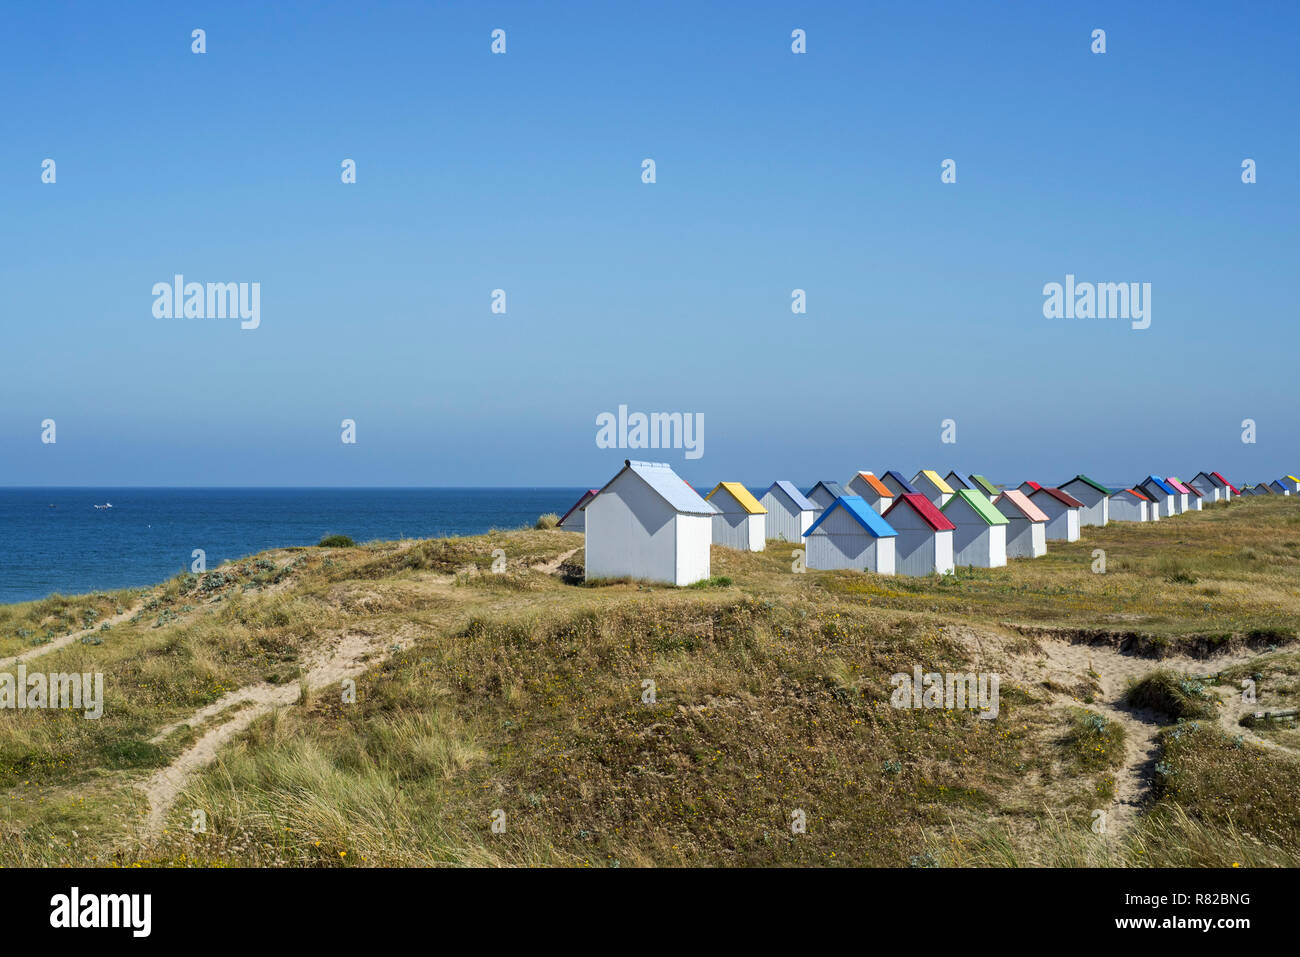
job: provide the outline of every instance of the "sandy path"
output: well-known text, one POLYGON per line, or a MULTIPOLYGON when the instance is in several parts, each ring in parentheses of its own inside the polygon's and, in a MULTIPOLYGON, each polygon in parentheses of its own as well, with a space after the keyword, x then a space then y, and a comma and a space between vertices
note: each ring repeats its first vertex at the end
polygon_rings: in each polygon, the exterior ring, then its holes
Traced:
MULTIPOLYGON (((216 760, 220 748, 251 725, 253 721, 276 708, 295 704, 300 698, 302 684, 314 688, 327 686, 360 674, 385 656, 393 637, 351 631, 343 635, 333 648, 319 651, 310 659, 303 678, 281 685, 274 685, 264 682, 236 689, 190 715, 163 728, 150 740, 159 743, 184 726, 196 727, 210 721, 229 709, 244 706, 201 735, 199 739, 169 765, 138 786, 147 798, 149 810, 145 825, 146 835, 155 836, 160 832, 167 812, 194 773, 216 760)), ((531 567, 547 574, 555 574, 563 563, 581 548, 574 548, 551 560, 531 567)), ((450 586, 454 576, 447 576, 434 583, 441 586, 450 586)))
POLYGON ((85 637, 98 633, 105 623, 112 628, 127 621, 143 609, 143 601, 121 613, 110 617, 88 628, 60 637, 42 645, 36 646, 12 656, 0 659, 0 668, 6 668, 21 662, 45 655, 67 646, 85 637))
POLYGON ((333 648, 319 655, 301 679, 282 685, 261 683, 236 690, 196 712, 188 718, 165 727, 153 740, 157 742, 184 725, 197 725, 217 715, 227 708, 244 702, 250 705, 208 731, 166 768, 157 772, 146 782, 139 785, 148 800, 149 811, 145 826, 146 833, 152 837, 161 830, 165 815, 193 773, 214 761, 221 747, 255 720, 277 707, 291 705, 299 700, 303 683, 312 688, 323 687, 360 674, 370 666, 372 657, 392 641, 390 637, 354 632, 343 635, 333 648))
POLYGON ((1181 656, 1153 659, 1124 654, 1109 646, 1071 643, 1045 638, 1041 643, 1045 658, 1038 663, 1042 680, 1052 678, 1064 684, 1078 683, 1092 670, 1098 677, 1100 691, 1094 703, 1083 704, 1062 695, 1060 703, 1089 708, 1118 723, 1125 729, 1125 755, 1122 765, 1115 770, 1115 791, 1107 822, 1107 835, 1123 835, 1133 826, 1150 796, 1155 764, 1158 757, 1158 731, 1169 720, 1152 711, 1130 707, 1123 700, 1126 684, 1159 669, 1168 669, 1189 674, 1206 674, 1249 660, 1256 655, 1248 653, 1204 659, 1181 656))
POLYGON ((552 561, 531 566, 533 570, 541 572, 548 575, 554 574, 559 570, 560 566, 581 548, 574 548, 562 554, 552 561))

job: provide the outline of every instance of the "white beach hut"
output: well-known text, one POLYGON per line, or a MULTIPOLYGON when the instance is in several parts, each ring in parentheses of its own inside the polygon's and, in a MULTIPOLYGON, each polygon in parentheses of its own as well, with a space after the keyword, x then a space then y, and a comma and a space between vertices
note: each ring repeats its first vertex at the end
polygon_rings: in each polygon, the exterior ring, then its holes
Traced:
POLYGON ((860 471, 846 484, 846 494, 857 495, 863 498, 874 510, 883 515, 895 502, 896 496, 884 483, 871 472, 867 471, 860 471))
POLYGON ((1235 496, 1240 494, 1239 490, 1220 473, 1216 471, 1212 471, 1210 476, 1222 485, 1222 496, 1224 500, 1229 501, 1235 496))
POLYGON ((1112 521, 1121 522, 1146 522, 1151 520, 1151 502, 1146 495, 1135 489, 1121 489, 1113 493, 1110 497, 1110 517, 1112 521))
POLYGON ((953 524, 927 499, 919 493, 906 493, 897 499, 887 512, 885 518, 897 533, 895 541, 895 567, 898 574, 912 576, 951 573, 954 569, 953 524))
POLYGON ((954 489, 934 470, 925 469, 918 472, 911 480, 911 485, 934 505, 941 509, 954 494, 954 489))
POLYGON ((585 514, 584 509, 587 503, 598 493, 600 489, 588 489, 558 522, 556 527, 566 531, 572 531, 581 532, 585 531, 585 514))
POLYGON ((806 534, 806 567, 812 569, 852 569, 890 575, 895 573, 895 530, 859 496, 841 496, 825 509, 806 534))
POLYGON ((1084 504, 1058 488, 1042 486, 1028 496, 1031 502, 1047 515, 1046 538, 1050 540, 1077 541, 1080 536, 1080 513, 1084 504))
POLYGON ((1175 477, 1170 477, 1166 481, 1174 487, 1177 491, 1183 495, 1184 511, 1202 511, 1203 492, 1175 477))
POLYGON ((1173 487, 1158 477, 1151 475, 1134 486, 1136 488, 1158 505, 1161 517, 1169 517, 1178 514, 1177 499, 1173 487))
POLYGON ((1007 519, 983 494, 968 490, 960 490, 951 496, 940 511, 954 524, 954 565, 992 568, 1005 566, 1007 561, 1006 546, 1007 519))
POLYGON ((993 504, 1008 520, 1006 535, 1006 558, 1037 558, 1046 554, 1046 527, 1049 517, 1018 490, 1007 490, 993 500, 993 504))
POLYGON ((1080 513, 1080 526, 1106 526, 1109 515, 1109 499, 1113 491, 1088 477, 1081 474, 1056 487, 1083 503, 1080 513))
POLYGON ((713 517, 718 510, 699 496, 668 464, 629 461, 585 506, 586 543, 585 552, 585 574, 587 579, 628 577, 686 585, 709 577, 713 517))
POLYGON ((1191 496, 1186 486, 1173 477, 1166 477, 1164 482, 1172 488, 1174 493, 1175 507, 1178 514, 1184 514, 1191 508, 1189 500, 1191 496))
POLYGON ((1207 505, 1222 500, 1221 489, 1227 486, 1215 481, 1207 472, 1199 472, 1187 483, 1190 487, 1194 487, 1202 493, 1203 500, 1207 505))
POLYGON ((832 504, 835 500, 848 494, 839 483, 834 481, 825 480, 819 482, 809 491, 807 498, 815 504, 820 512, 832 504))
POLYGON ((712 536, 713 544, 744 551, 763 551, 766 544, 766 508, 757 501, 743 484, 735 482, 721 482, 704 498, 720 511, 713 517, 712 536))
POLYGON ((766 525, 766 534, 771 538, 802 544, 804 534, 815 519, 820 509, 791 483, 787 481, 778 481, 773 483, 758 501, 767 510, 766 525))
POLYGON ((744 551, 762 551, 766 544, 766 528, 767 510, 742 483, 735 482, 720 482, 703 498, 717 509, 712 526, 712 544, 744 551))

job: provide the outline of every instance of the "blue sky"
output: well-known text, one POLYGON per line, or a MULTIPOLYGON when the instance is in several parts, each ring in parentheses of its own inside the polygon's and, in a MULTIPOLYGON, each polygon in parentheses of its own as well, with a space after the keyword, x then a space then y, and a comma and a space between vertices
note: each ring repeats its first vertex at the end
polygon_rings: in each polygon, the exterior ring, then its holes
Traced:
POLYGON ((0 376, 0 485, 593 485, 609 479, 625 456, 669 460, 692 482, 843 479, 858 467, 981 471, 997 481, 1058 481, 1081 470, 1108 482, 1215 467, 1246 483, 1300 470, 1295 390, 1299 82, 1294 66, 1297 5, 1146 4, 600 3, 31 4, 11 9, 0 43, 4 106, 0 114, 0 259, 5 291, 0 376), (595 417, 623 403, 633 410, 704 413, 704 456, 597 449, 595 417), (151 287, 179 272, 189 280, 261 282, 262 325, 153 317, 151 287), (1044 318, 1042 286, 1070 274, 1087 281, 1152 283, 1152 324, 1044 318), (489 52, 492 29, 507 30, 507 54, 489 52), (807 314, 790 313, 792 289, 807 290, 807 314), (357 444, 340 442, 341 419, 357 421, 357 444), (957 444, 940 443, 941 420, 957 421, 957 444), (792 29, 807 30, 807 54, 790 52, 792 29), (357 161, 357 184, 340 183, 342 159, 357 161), (1090 53, 1092 29, 1106 29, 1107 53, 1090 53), (39 442, 44 418, 57 421, 57 444, 39 442), (507 314, 489 311, 494 288, 507 291, 507 314), (206 29, 207 53, 191 53, 192 29, 206 29), (957 161, 957 184, 939 182, 945 158, 957 161), (1240 182, 1245 157, 1257 161, 1258 183, 1240 182), (645 157, 657 161, 657 183, 640 182, 645 157), (43 159, 57 161, 57 183, 41 183, 43 159), (1257 443, 1241 442, 1243 418, 1256 420, 1257 443))

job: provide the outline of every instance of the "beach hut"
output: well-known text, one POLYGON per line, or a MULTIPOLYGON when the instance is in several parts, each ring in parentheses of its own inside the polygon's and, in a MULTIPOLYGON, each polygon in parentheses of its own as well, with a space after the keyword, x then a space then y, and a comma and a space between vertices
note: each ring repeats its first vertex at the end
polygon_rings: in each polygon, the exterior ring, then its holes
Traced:
POLYGON ((1109 510, 1109 498, 1113 491, 1088 477, 1080 474, 1057 487, 1084 504, 1080 512, 1080 526, 1105 526, 1108 520, 1109 510))
POLYGON ((1289 492, 1293 494, 1300 493, 1300 479, 1293 475, 1288 474, 1281 479, 1282 483, 1287 486, 1289 492))
POLYGON ((1269 483, 1269 487, 1274 493, 1284 495, 1290 495, 1291 493, 1284 482, 1279 479, 1269 483))
POLYGON ((598 493, 600 489, 588 489, 579 499, 564 515, 557 524, 557 528, 567 531, 585 532, 585 514, 583 510, 588 502, 598 493))
POLYGON ((1032 481, 1024 481, 1018 488, 1026 497, 1030 497, 1042 487, 1039 483, 1032 481))
POLYGON ((954 565, 992 568, 1005 566, 1007 561, 1006 536, 1009 520, 982 494, 971 490, 961 490, 951 495, 941 511, 954 525, 954 565))
POLYGON ((807 493, 807 498, 813 502, 819 511, 823 510, 839 498, 848 494, 838 482, 832 481, 820 481, 807 493))
POLYGON ((1225 500, 1230 501, 1234 495, 1239 495, 1240 491, 1218 472, 1215 471, 1210 474, 1221 483, 1225 490, 1224 495, 1225 500))
POLYGON ((1226 489, 1226 484, 1216 480, 1209 474, 1203 471, 1197 473, 1187 485, 1201 492, 1203 501, 1209 504, 1223 500, 1222 489, 1226 489))
POLYGON ((1122 521, 1145 522, 1152 520, 1151 511, 1151 501, 1145 494, 1135 489, 1122 489, 1113 493, 1110 497, 1109 513, 1111 521, 1122 521))
POLYGON ((628 577, 685 585, 709 578, 713 517, 719 510, 701 497, 667 464, 626 460, 623 468, 585 505, 585 575, 587 579, 628 577))
POLYGON ((932 573, 943 574, 954 571, 954 555, 953 534, 956 527, 921 493, 905 493, 896 500, 884 517, 897 533, 895 540, 895 569, 898 574, 910 576, 924 576, 932 573))
POLYGON ((882 483, 886 485, 890 492, 896 497, 903 494, 914 493, 919 491, 898 472, 894 470, 888 470, 880 476, 882 483))
POLYGON ((991 499, 996 497, 1000 493, 1000 489, 980 474, 973 474, 969 476, 971 488, 981 491, 991 499))
POLYGON ((1229 500, 1232 494, 1230 485, 1216 472, 1211 472, 1210 476, 1219 490, 1219 501, 1225 501, 1229 500))
POLYGON ((964 479, 954 470, 944 476, 944 480, 952 489, 957 490, 963 488, 972 488, 974 487, 969 481, 964 479))
POLYGON ((1046 527, 1049 517, 1018 490, 1006 490, 993 500, 993 504, 1008 520, 1006 535, 1006 558, 1037 558, 1046 554, 1046 527))
POLYGON ((802 544, 804 534, 815 519, 820 509, 791 483, 787 481, 777 481, 772 484, 758 501, 767 510, 766 525, 766 534, 771 538, 802 544))
POLYGON ((1175 477, 1171 477, 1167 481, 1180 491, 1185 492, 1186 511, 1202 511, 1203 493, 1198 489, 1188 483, 1185 483, 1175 477))
POLYGON ((882 515, 895 503, 895 495, 883 482, 870 471, 859 471, 845 486, 846 494, 862 497, 875 510, 882 515))
POLYGON ((1191 506, 1190 502, 1191 494, 1187 487, 1175 478, 1171 477, 1166 477, 1165 482, 1174 490, 1175 498, 1175 503, 1178 514, 1183 514, 1190 510, 1191 506))
POLYGON ((744 551, 763 551, 766 544, 766 508, 757 501, 743 484, 735 482, 720 482, 705 498, 720 511, 713 517, 712 536, 713 544, 744 551))
POLYGON ((806 567, 812 569, 851 569, 889 575, 895 573, 895 529, 859 496, 840 496, 824 509, 805 535, 806 547, 806 567))
POLYGON ((1163 480, 1152 475, 1133 486, 1145 494, 1148 498, 1157 503, 1162 517, 1168 517, 1178 514, 1174 489, 1163 480))
POLYGON ((937 507, 941 508, 952 496, 954 491, 935 470, 921 470, 911 479, 911 485, 928 499, 937 507))
POLYGON ((1026 497, 1049 517, 1046 528, 1046 539, 1051 540, 1077 541, 1080 536, 1080 512, 1084 504, 1058 488, 1040 487, 1026 497))

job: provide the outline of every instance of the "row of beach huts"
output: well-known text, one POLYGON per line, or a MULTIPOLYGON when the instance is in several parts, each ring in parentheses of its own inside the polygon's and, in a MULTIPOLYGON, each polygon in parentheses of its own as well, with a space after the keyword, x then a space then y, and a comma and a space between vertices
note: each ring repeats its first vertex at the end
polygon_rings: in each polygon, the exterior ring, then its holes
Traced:
POLYGON ((1197 473, 1190 481, 1151 475, 1129 488, 1111 489, 1082 474, 1053 487, 1028 480, 1015 489, 995 485, 983 476, 920 470, 909 480, 896 471, 859 471, 845 483, 820 481, 805 493, 787 481, 776 481, 757 498, 740 482, 720 482, 703 498, 667 464, 629 461, 603 488, 588 490, 559 521, 558 528, 585 533, 585 574, 588 579, 627 577, 685 585, 710 578, 710 545, 762 552, 770 539, 804 544, 807 569, 845 569, 914 576, 951 573, 956 566, 1001 567, 1011 558, 1035 558, 1046 554, 1048 540, 1077 541, 1084 526, 1103 526, 1112 521, 1158 521, 1241 495, 1300 495, 1300 480, 1293 476, 1238 489, 1217 471, 1197 473))

